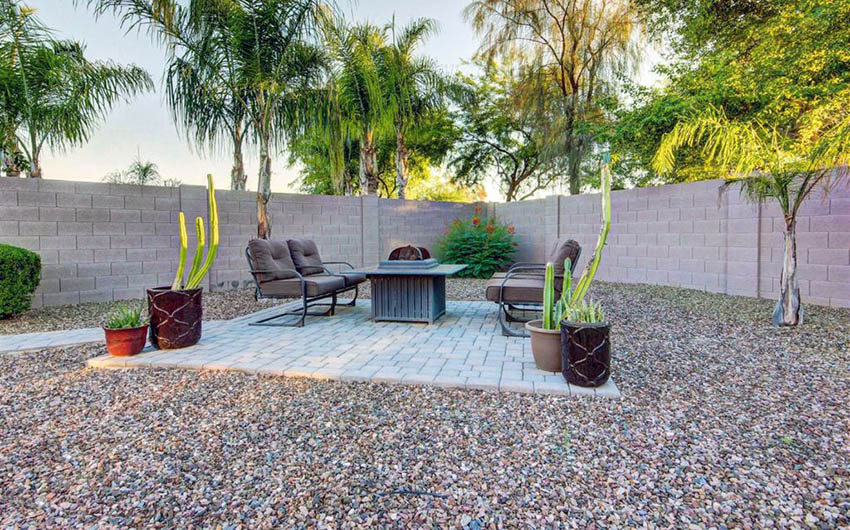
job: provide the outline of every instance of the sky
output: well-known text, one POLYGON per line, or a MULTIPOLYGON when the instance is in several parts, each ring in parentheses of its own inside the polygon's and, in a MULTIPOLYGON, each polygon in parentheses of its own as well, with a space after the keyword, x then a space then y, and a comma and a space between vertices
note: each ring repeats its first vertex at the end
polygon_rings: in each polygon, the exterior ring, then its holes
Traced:
MULTIPOLYGON (((125 33, 114 17, 106 16, 96 20, 84 5, 77 6, 70 0, 26 0, 29 6, 36 9, 40 19, 55 32, 56 37, 79 41, 87 45, 87 55, 90 59, 110 60, 123 64, 132 63, 147 69, 156 83, 156 92, 139 96, 126 103, 116 105, 86 144, 63 152, 45 154, 42 161, 45 177, 67 180, 100 181, 109 172, 126 168, 136 156, 156 163, 163 177, 177 179, 187 184, 205 184, 205 174, 212 172, 221 186, 229 185, 231 161, 228 153, 223 149, 213 154, 198 152, 176 128, 163 98, 162 81, 164 51, 145 34, 125 33)), ((460 13, 467 2, 460 0, 363 0, 350 4, 340 0, 339 4, 351 20, 367 20, 380 24, 388 23, 394 15, 398 25, 405 25, 411 18, 428 17, 438 21, 440 32, 426 43, 423 52, 435 58, 447 73, 458 71, 464 60, 470 59, 478 47, 478 39, 460 13)), ((272 191, 296 191, 297 167, 287 167, 287 153, 278 153, 273 160, 272 191)), ((252 153, 246 153, 246 168, 249 189, 256 190, 257 157, 252 153)))

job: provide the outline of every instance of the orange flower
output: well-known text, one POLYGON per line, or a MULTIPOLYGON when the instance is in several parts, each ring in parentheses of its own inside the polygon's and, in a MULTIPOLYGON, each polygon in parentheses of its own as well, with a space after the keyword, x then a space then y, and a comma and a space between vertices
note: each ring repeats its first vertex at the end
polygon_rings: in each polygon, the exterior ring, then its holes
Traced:
POLYGON ((515 228, 513 225, 509 225, 507 228, 508 233, 513 234, 514 234, 515 230, 515 228))
POLYGON ((482 212, 482 208, 480 204, 476 204, 474 208, 474 211, 476 215, 480 215, 482 212))
POLYGON ((476 216, 472 218, 472 222, 474 226, 478 226, 480 223, 480 218, 476 216))
POLYGON ((455 219, 452 224, 452 226, 456 227, 460 225, 460 221, 459 219, 455 219))
POLYGON ((495 229, 495 226, 491 225, 487 225, 486 227, 486 231, 489 233, 493 233, 495 229))

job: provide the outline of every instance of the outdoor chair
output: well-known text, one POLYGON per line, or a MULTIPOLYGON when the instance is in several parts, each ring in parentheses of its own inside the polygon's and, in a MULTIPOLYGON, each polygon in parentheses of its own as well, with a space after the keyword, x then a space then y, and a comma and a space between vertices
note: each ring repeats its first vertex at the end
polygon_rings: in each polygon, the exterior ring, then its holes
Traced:
MULTIPOLYGON (((532 319, 516 314, 520 313, 541 311, 544 289, 545 263, 518 262, 511 265, 507 271, 494 274, 488 282, 485 288, 486 299, 499 304, 499 321, 503 336, 512 336, 525 337, 528 333, 508 327, 508 322, 526 322, 532 319)), ((564 239, 558 241, 548 257, 548 261, 554 264, 556 277, 555 286, 556 294, 560 295, 565 260, 569 258, 571 262, 571 269, 568 273, 573 274, 581 252, 581 247, 576 241, 564 239)))
POLYGON ((261 239, 251 239, 245 251, 248 265, 255 284, 255 299, 283 299, 300 298, 302 303, 300 310, 283 312, 252 323, 250 325, 303 327, 307 316, 334 316, 338 294, 354 291, 354 298, 344 306, 356 306, 359 284, 366 280, 365 276, 343 271, 331 271, 327 265, 347 266, 350 270, 354 268, 350 263, 343 261, 326 262, 322 260, 315 242, 304 239, 294 239, 286 241, 276 241, 261 239), (294 325, 274 321, 285 316, 298 316, 299 318, 294 325), (310 312, 309 307, 328 306, 327 310, 310 312))

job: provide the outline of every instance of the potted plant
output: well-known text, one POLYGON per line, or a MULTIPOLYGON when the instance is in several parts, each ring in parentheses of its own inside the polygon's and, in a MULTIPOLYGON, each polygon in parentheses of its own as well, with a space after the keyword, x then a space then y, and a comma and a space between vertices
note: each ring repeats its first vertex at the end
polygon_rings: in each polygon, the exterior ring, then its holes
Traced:
POLYGON ((525 323, 531 337, 531 346, 536 366, 540 369, 548 371, 561 371, 569 383, 581 386, 598 386, 606 382, 610 368, 610 345, 608 341, 610 326, 604 323, 604 314, 600 303, 586 302, 584 298, 597 271, 610 227, 610 206, 611 176, 607 158, 601 168, 602 226, 593 255, 583 271, 573 291, 572 287, 571 262, 568 258, 564 265, 564 275, 560 298, 555 302, 554 264, 546 264, 543 303, 543 318, 525 323), (596 357, 587 360, 587 354, 599 356, 599 362, 604 361, 604 369, 599 368, 596 357), (581 348, 596 344, 600 348, 587 352, 581 348), (585 369, 593 364, 594 370, 585 369))
POLYGON ((105 334, 106 347, 109 354, 115 356, 130 356, 138 354, 145 347, 148 324, 142 315, 142 306, 132 306, 123 305, 108 316, 103 327, 105 334))
POLYGON ((215 260, 219 244, 218 215, 212 174, 208 176, 208 206, 210 218, 210 245, 204 257, 205 241, 204 219, 196 217, 197 247, 189 273, 184 277, 187 255, 188 239, 183 211, 179 212, 179 246, 178 267, 172 285, 147 289, 148 308, 150 316, 150 341, 154 347, 162 349, 175 349, 194 345, 200 340, 202 328, 202 295, 203 289, 200 284, 215 260))

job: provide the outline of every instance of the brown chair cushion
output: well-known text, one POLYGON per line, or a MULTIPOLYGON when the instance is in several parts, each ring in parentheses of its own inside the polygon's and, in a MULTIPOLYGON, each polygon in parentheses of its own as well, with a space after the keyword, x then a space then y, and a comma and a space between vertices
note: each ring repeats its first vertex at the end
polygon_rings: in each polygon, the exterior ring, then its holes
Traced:
POLYGON ((319 274, 324 272, 323 263, 318 250, 317 246, 314 241, 305 239, 291 239, 288 242, 290 252, 296 268, 302 275, 319 274))
POLYGON ((335 273, 342 276, 343 275, 346 287, 353 286, 362 283, 366 281, 366 276, 361 274, 346 272, 344 271, 335 273))
MULTIPOLYGON (((511 278, 505 282, 503 296, 503 301, 513 303, 533 303, 542 304, 544 288, 544 280, 541 278, 511 278)), ((502 286, 503 279, 499 278, 488 281, 485 291, 486 300, 494 302, 499 302, 499 291, 502 286)))
POLYGON ((295 265, 291 257, 287 243, 279 241, 260 239, 251 239, 248 244, 249 251, 253 264, 254 270, 273 271, 275 272, 257 274, 257 281, 262 282, 287 279, 295 277, 294 272, 288 272, 296 269, 295 265))
MULTIPOLYGON (((316 296, 328 294, 341 289, 345 288, 345 281, 342 277, 323 275, 312 275, 304 278, 307 296, 316 296)), ((270 281, 261 285, 261 294, 265 297, 289 297, 296 298, 301 297, 301 284, 298 278, 270 281)))
POLYGON ((572 269, 575 270, 577 259, 581 250, 579 243, 574 240, 568 239, 558 241, 549 256, 548 261, 554 263, 556 273, 562 273, 564 269, 564 261, 568 258, 572 261, 572 269))

